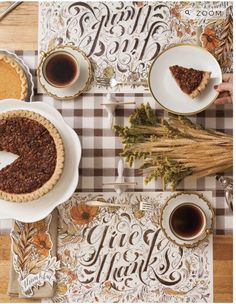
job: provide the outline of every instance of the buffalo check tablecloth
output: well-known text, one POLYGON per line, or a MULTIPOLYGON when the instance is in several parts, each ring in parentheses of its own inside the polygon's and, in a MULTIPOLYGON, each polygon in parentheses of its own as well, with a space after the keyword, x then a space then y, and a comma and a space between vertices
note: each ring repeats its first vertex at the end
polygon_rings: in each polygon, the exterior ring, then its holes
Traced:
MULTIPOLYGON (((76 132, 80 139, 82 147, 82 156, 79 171, 80 176, 77 191, 90 192, 109 192, 113 189, 102 184, 108 182, 115 180, 117 173, 117 165, 122 146, 119 137, 116 136, 112 130, 107 128, 107 113, 101 104, 105 98, 105 94, 86 93, 74 100, 61 102, 54 99, 44 94, 37 94, 36 68, 38 60, 36 52, 29 51, 25 52, 21 51, 14 51, 18 56, 22 58, 29 67, 34 78, 35 88, 35 92, 34 101, 41 101, 50 104, 59 110, 65 120, 76 132)), ((215 234, 225 234, 232 233, 233 219, 232 215, 227 206, 224 197, 224 192, 221 187, 215 179, 214 175, 191 181, 184 180, 177 188, 178 191, 212 191, 213 200, 212 202, 216 212, 216 219, 215 234)), ((191 121, 201 124, 206 128, 210 128, 230 134, 233 134, 233 113, 231 105, 212 105, 209 109, 191 117, 191 121)), ((130 181, 134 181, 138 184, 133 188, 129 188, 129 191, 162 191, 162 186, 160 181, 155 182, 145 185, 143 177, 137 169, 125 167, 124 176, 130 181)), ((117 93, 116 98, 120 101, 135 101, 137 106, 144 102, 149 102, 151 106, 155 108, 160 117, 168 117, 168 113, 161 108, 154 100, 150 94, 146 93, 117 93)), ((133 111, 136 105, 126 105, 125 108, 117 108, 115 112, 115 123, 123 125, 128 123, 128 117, 133 111)), ((11 220, 0 221, 0 233, 9 232, 11 227, 11 220)))

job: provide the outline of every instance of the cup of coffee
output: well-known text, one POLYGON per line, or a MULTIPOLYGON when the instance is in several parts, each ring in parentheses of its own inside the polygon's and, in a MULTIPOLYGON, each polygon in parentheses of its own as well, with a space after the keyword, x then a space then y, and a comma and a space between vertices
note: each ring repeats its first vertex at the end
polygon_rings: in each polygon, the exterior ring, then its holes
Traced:
POLYGON ((188 241, 193 240, 197 238, 203 234, 206 230, 207 221, 206 216, 203 210, 197 205, 193 203, 186 203, 181 204, 174 208, 170 215, 169 222, 170 228, 174 235, 180 239, 188 241))
POLYGON ((76 58, 71 54, 65 51, 61 50, 57 50, 47 55, 43 62, 42 69, 43 75, 46 81, 51 85, 58 88, 64 88, 72 86, 77 80, 79 76, 79 64, 76 58))

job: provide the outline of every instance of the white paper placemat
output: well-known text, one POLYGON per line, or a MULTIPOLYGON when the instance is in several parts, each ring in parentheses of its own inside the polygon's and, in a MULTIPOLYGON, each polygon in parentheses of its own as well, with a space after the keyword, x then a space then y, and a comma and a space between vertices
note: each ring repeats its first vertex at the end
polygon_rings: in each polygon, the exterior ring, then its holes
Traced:
MULTIPOLYGON (((115 92, 129 92, 143 93, 147 84, 149 67, 154 58, 164 49, 171 45, 184 43, 201 45, 200 36, 205 26, 210 22, 217 19, 226 19, 227 9, 232 5, 229 1, 213 2, 208 1, 194 2, 151 1, 137 2, 125 1, 111 2, 71 2, 53 1, 51 2, 41 2, 39 6, 39 52, 48 50, 59 44, 72 44, 83 50, 91 60, 94 66, 95 77, 114 77, 118 82, 122 82, 122 86, 117 86, 111 90, 115 92), (142 82, 146 83, 143 87, 142 82)), ((108 88, 100 87, 95 82, 89 92, 106 92, 108 88)), ((42 92, 40 86, 38 92, 42 92)))
MULTIPOLYGON (((42 302, 62 302, 148 302, 165 303, 174 302, 213 302, 213 276, 212 235, 195 248, 187 248, 176 246, 165 237, 160 227, 159 221, 160 217, 160 207, 171 194, 167 192, 157 192, 155 193, 126 193, 118 197, 115 193, 76 193, 69 201, 58 207, 59 215, 58 246, 58 258, 61 264, 60 269, 57 273, 57 287, 55 296, 51 299, 46 299, 42 302), (90 207, 80 203, 89 200, 102 199, 109 202, 127 204, 126 208, 116 208, 112 207, 104 208, 90 207), (138 207, 141 200, 149 202, 153 205, 153 210, 149 212, 140 212, 138 207)), ((211 201, 212 197, 211 192, 203 192, 204 196, 211 201)))

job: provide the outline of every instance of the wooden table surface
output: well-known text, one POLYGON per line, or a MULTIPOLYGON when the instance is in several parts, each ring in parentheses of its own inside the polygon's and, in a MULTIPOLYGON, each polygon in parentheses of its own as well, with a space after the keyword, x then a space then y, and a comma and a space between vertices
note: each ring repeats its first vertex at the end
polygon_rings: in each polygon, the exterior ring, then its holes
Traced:
MULTIPOLYGON (((35 50, 39 47, 37 46, 38 36, 38 2, 23 2, 7 15, 4 19, 0 20, 0 48, 12 50, 35 50)), ((0 2, 0 9, 6 7, 9 3, 9 1, 0 2)))
MULTIPOLYGON (((38 3, 34 2, 24 2, 2 20, 0 22, 0 47, 12 50, 37 50, 38 24, 38 3)), ((214 239, 214 302, 233 302, 232 289, 232 281, 233 277, 232 270, 232 258, 233 260, 232 245, 233 241, 231 236, 216 236, 214 239)), ((9 260, 10 254, 10 240, 8 235, 0 235, 0 302, 34 302, 31 300, 21 300, 7 297, 7 289, 9 277, 9 268, 10 264, 9 260)), ((10 2, 0 2, 0 9, 7 5, 10 2)))

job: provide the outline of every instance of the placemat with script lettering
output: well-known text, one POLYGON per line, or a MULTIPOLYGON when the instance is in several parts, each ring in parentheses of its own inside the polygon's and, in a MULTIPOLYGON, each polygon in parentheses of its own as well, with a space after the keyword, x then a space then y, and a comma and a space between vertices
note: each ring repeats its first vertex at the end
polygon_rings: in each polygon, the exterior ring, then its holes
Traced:
MULTIPOLYGON (((117 2, 46 2, 40 2, 39 15, 39 51, 46 51, 60 44, 74 44, 83 50, 91 58, 95 72, 95 78, 102 77, 114 78, 123 85, 114 87, 114 91, 130 92, 131 88, 136 92, 143 92, 147 84, 148 71, 151 61, 164 49, 174 44, 187 43, 201 45, 215 54, 224 70, 230 70, 232 63, 232 42, 227 38, 231 37, 232 25, 230 18, 232 2, 223 1, 211 2, 207 1, 197 2, 192 1, 174 2, 146 2, 123 1, 117 2)), ((98 86, 95 81, 90 92, 103 92, 108 90, 98 86)))
MULTIPOLYGON (((71 199, 58 207, 59 213, 58 244, 58 258, 60 262, 60 269, 57 273, 57 288, 55 296, 51 299, 45 299, 46 302, 156 302, 212 302, 213 296, 213 273, 212 236, 193 249, 182 248, 175 245, 166 238, 161 230, 159 221, 160 215, 160 207, 171 193, 155 192, 157 193, 126 193, 118 197, 115 193, 75 193, 71 199), (87 206, 83 202, 90 200, 102 200, 112 203, 120 203, 125 206, 120 208, 112 207, 100 208, 93 206, 87 206), (138 203, 142 200, 153 203, 153 210, 149 212, 140 211, 138 203)), ((202 193, 211 201, 211 192, 202 193)))

